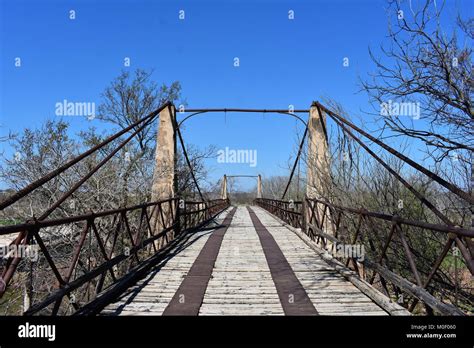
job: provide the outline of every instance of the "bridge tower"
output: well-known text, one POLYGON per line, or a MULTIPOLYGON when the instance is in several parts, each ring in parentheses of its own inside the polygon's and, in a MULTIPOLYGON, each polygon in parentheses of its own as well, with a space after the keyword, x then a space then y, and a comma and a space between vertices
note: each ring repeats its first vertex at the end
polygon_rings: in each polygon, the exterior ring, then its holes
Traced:
POLYGON ((224 174, 222 179, 221 186, 221 199, 226 199, 228 198, 227 181, 227 176, 225 175, 224 174))
MULTIPOLYGON (((318 199, 325 200, 328 194, 330 183, 328 151, 328 138, 326 126, 326 116, 316 103, 313 103, 310 109, 308 124, 308 152, 306 193, 306 197, 310 199, 318 199)), ((311 212, 306 204, 304 204, 304 221, 309 222, 311 212)), ((325 218, 325 232, 331 234, 332 229, 329 218, 325 218)), ((323 211, 322 206, 319 205, 318 215, 322 217, 323 211)))
MULTIPOLYGON (((155 166, 153 178, 151 200, 156 201, 165 200, 174 197, 177 191, 177 181, 175 173, 177 158, 177 148, 175 124, 176 124, 176 108, 171 104, 159 113, 159 119, 155 157, 155 166)), ((158 234, 162 230, 172 225, 177 213, 171 204, 162 204, 163 220, 157 208, 150 218, 154 235, 158 234)), ((157 240, 155 244, 158 248, 164 244, 164 240, 157 240)), ((169 237, 171 241, 175 235, 171 231, 169 237)))
POLYGON ((258 174, 257 179, 257 198, 262 198, 262 185, 261 176, 262 175, 258 174))

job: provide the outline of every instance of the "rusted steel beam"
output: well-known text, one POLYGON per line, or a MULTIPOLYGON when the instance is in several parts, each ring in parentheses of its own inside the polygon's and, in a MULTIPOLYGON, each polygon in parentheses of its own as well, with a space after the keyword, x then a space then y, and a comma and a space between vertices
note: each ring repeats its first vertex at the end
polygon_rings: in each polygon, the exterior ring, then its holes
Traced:
MULTIPOLYGON (((17 236, 9 245, 9 246, 13 246, 18 247, 22 242, 26 243, 26 239, 25 237, 27 233, 26 231, 21 231, 17 236)), ((5 266, 2 273, 2 278, 5 278, 5 275, 11 264, 15 258, 8 258, 5 266)))
MULTIPOLYGON (((99 248, 103 257, 104 257, 104 260, 108 261, 111 259, 110 258, 107 254, 107 252, 104 244, 102 240, 95 224, 94 221, 92 221, 91 226, 99 246, 99 248)), ((110 268, 110 274, 113 280, 116 281, 116 278, 112 268, 111 270, 110 268)))
POLYGON ((91 221, 87 220, 84 228, 82 232, 81 233, 78 244, 77 244, 73 253, 73 257, 70 266, 64 279, 65 283, 69 282, 70 279, 73 274, 75 268, 80 255, 80 252, 85 242, 87 236, 89 232, 91 225, 91 221))
MULTIPOLYGON (((26 315, 34 314, 53 303, 61 300, 61 299, 98 276, 102 275, 109 271, 112 271, 114 266, 132 257, 138 253, 138 251, 145 249, 150 244, 154 245, 154 241, 165 236, 174 229, 177 222, 176 221, 173 225, 169 226, 159 233, 148 238, 131 248, 128 256, 122 253, 114 257, 109 256, 105 262, 78 278, 70 282, 66 283, 59 289, 41 302, 31 307, 25 314, 26 315)), ((191 227, 198 228, 212 219, 218 214, 227 208, 229 202, 225 200, 218 200, 215 202, 211 201, 212 205, 211 206, 218 210, 206 220, 198 222, 197 225, 191 227)), ((174 199, 168 200, 166 201, 169 202, 174 201, 174 199)), ((111 252, 114 248, 113 246, 111 252)), ((124 214, 125 212, 120 213, 124 214)))
MULTIPOLYGON (((358 236, 359 236, 362 225, 362 221, 364 220, 364 216, 363 215, 359 215, 359 217, 356 230, 354 234, 353 238, 351 242, 352 245, 355 245, 357 241, 358 236)), ((357 265, 353 258, 348 258, 345 265, 347 268, 349 264, 349 260, 353 260, 352 261, 355 267, 357 267, 357 265)), ((339 231, 339 225, 336 230, 337 233, 339 231)), ((335 235, 336 239, 337 238, 337 234, 336 232, 335 235)))
POLYGON ((126 212, 139 209, 145 207, 155 206, 161 202, 166 202, 170 200, 178 200, 178 198, 173 198, 159 201, 140 204, 129 207, 113 209, 100 212, 93 212, 69 217, 24 223, 15 225, 3 226, 0 227, 0 235, 4 235, 23 231, 38 227, 38 228, 51 227, 60 225, 70 223, 78 222, 86 220, 90 218, 94 219, 100 217, 117 214, 122 212, 126 212))
MULTIPOLYGON (((439 267, 447 253, 453 241, 462 244, 459 235, 472 235, 474 231, 460 228, 453 226, 436 225, 417 221, 413 221, 396 216, 372 212, 362 209, 357 209, 338 206, 318 199, 306 199, 308 207, 313 211, 313 216, 317 204, 322 204, 327 208, 331 208, 336 211, 350 213, 359 216, 359 223, 363 217, 366 219, 377 218, 386 221, 392 221, 389 235, 383 246, 381 254, 377 257, 378 261, 374 262, 366 257, 361 263, 365 266, 375 271, 372 281, 375 277, 375 274, 379 274, 382 284, 386 289, 385 279, 415 298, 415 302, 421 300, 429 313, 433 310, 446 315, 465 315, 462 311, 452 305, 444 303, 437 299, 425 289, 439 267), (411 250, 402 230, 400 229, 401 225, 407 225, 447 233, 450 240, 443 248, 442 254, 438 257, 427 279, 423 282, 417 269, 411 250), (397 229, 411 269, 415 277, 416 285, 385 267, 381 263, 384 258, 386 259, 386 252, 393 237, 397 229), (455 229, 458 233, 453 232, 455 229)), ((312 221, 307 221, 308 231, 303 231, 313 240, 315 240, 314 235, 320 237, 324 247, 326 246, 326 239, 338 244, 344 242, 334 236, 327 234, 318 226, 312 224, 312 221)), ((256 200, 256 203, 273 213, 271 208, 275 207, 272 203, 273 200, 266 199, 262 200, 256 200)), ((464 245, 464 253, 468 254, 468 249, 464 245)), ((354 235, 352 242, 354 243, 356 237, 354 235)), ((372 251, 374 251, 373 244, 371 246, 372 251)), ((359 230, 360 224, 358 224, 357 230, 359 230)))
MULTIPOLYGON (((436 260, 434 265, 431 271, 423 284, 423 288, 425 288, 426 289, 442 262, 449 251, 453 242, 453 240, 450 235, 449 237, 448 235, 448 240, 443 249, 443 250, 436 260)), ((411 304, 408 311, 412 312, 415 308, 419 300, 415 298, 411 304)))
POLYGON ((39 220, 44 220, 83 184, 86 181, 96 172, 103 166, 121 149, 129 142, 141 131, 153 121, 154 117, 149 120, 145 122, 145 124, 141 126, 120 144, 108 155, 98 164, 83 177, 72 186, 74 187, 71 188, 51 206, 37 219, 39 220))
POLYGON ((414 260, 412 252, 405 237, 404 233, 400 225, 398 225, 398 227, 397 231, 400 238, 406 255, 411 269, 416 281, 417 285, 421 287, 423 286, 423 284, 414 260))
POLYGON ((474 237, 474 229, 468 229, 456 226, 434 224, 406 219, 401 217, 387 214, 374 212, 370 211, 361 211, 360 209, 350 208, 332 204, 321 200, 315 199, 311 199, 312 201, 316 201, 323 204, 327 204, 328 206, 332 207, 336 210, 340 210, 353 213, 354 214, 363 214, 364 216, 368 216, 388 221, 394 221, 398 223, 421 228, 447 233, 454 233, 457 235, 463 236, 474 237))
POLYGON ((308 127, 306 127, 302 138, 300 143, 298 151, 290 176, 287 184, 281 199, 283 200, 284 199, 289 188, 300 158, 303 148, 308 131, 308 127))
POLYGON ((74 165, 103 147, 139 125, 140 124, 149 120, 159 114, 161 110, 170 105, 171 103, 167 102, 151 113, 136 122, 113 135, 97 145, 88 150, 56 169, 10 196, 0 203, 0 210, 2 210, 9 206, 39 187, 46 183, 74 165))
MULTIPOLYGON (((150 219, 151 219, 146 209, 145 210, 145 217, 147 224, 147 231, 151 237, 152 236, 154 235, 153 230, 150 223, 150 219)), ((155 244, 153 242, 152 247, 153 248, 155 253, 157 252, 157 249, 155 244)))
POLYGON ((373 262, 366 258, 361 262, 368 267, 375 270, 379 275, 392 283, 397 285, 401 289, 424 303, 431 308, 444 315, 454 315, 465 316, 466 314, 458 308, 451 304, 444 303, 435 297, 423 288, 410 282, 404 278, 384 267, 373 262))
MULTIPOLYGON (((128 219, 125 212, 122 212, 122 219, 124 222, 125 229, 130 240, 132 247, 136 247, 136 245, 131 231, 128 219)), ((138 251, 134 253, 135 258, 138 264, 140 261, 137 252, 139 251, 137 250, 138 251)))
POLYGON ((222 112, 231 112, 254 113, 275 113, 288 115, 293 117, 297 119, 301 122, 307 127, 307 122, 303 120, 300 116, 296 115, 296 113, 307 113, 311 110, 305 109, 290 110, 288 109, 256 109, 222 108, 204 108, 200 109, 186 109, 182 112, 178 111, 180 113, 193 113, 187 116, 178 123, 178 128, 186 121, 192 117, 196 115, 205 113, 222 112))
POLYGON ((187 164, 190 170, 191 175, 194 183, 201 199, 202 201, 206 201, 205 200, 202 193, 194 173, 194 170, 189 159, 184 142, 180 129, 176 124, 175 127, 181 146, 187 164))
POLYGON ((58 281, 60 286, 65 285, 66 283, 62 277, 53 260, 48 250, 41 237, 39 236, 38 229, 36 229, 32 231, 33 235, 37 242, 48 263, 52 270, 58 281))
POLYGON ((424 204, 439 218, 445 223, 449 225, 453 225, 449 218, 438 210, 433 203, 432 203, 418 191, 410 184, 398 173, 381 158, 377 155, 365 144, 349 130, 341 123, 336 120, 334 121, 350 136, 360 145, 388 171, 411 192, 424 204))
POLYGON ((289 208, 290 202, 286 201, 269 199, 262 198, 258 198, 254 200, 254 202, 278 217, 289 224, 294 227, 301 227, 303 223, 302 208, 302 202, 291 202, 295 208, 293 209, 289 208))
POLYGON ((455 236, 454 240, 462 255, 466 262, 467 266, 469 269, 472 275, 474 275, 474 261, 468 250, 464 244, 462 242, 461 238, 458 237, 460 236, 455 236))
POLYGON ((294 110, 284 109, 262 109, 240 108, 184 108, 184 112, 190 113, 197 112, 236 112, 259 113, 307 113, 311 110, 307 109, 298 109, 294 110))
POLYGON ((226 175, 227 178, 243 177, 249 177, 256 178, 259 176, 257 175, 226 175))
MULTIPOLYGON (((21 260, 21 256, 16 256, 8 259, 7 264, 2 273, 2 279, 4 286, 3 288, 0 288, 0 299, 7 289, 9 283, 17 267, 21 260)), ((18 243, 17 241, 16 245, 26 245, 27 241, 30 237, 30 232, 20 232, 19 238, 17 238, 18 243)))
POLYGON ((450 183, 431 171, 420 165, 411 159, 379 140, 339 115, 325 107, 325 106, 318 102, 313 103, 318 106, 326 112, 334 121, 338 121, 343 123, 356 131, 372 141, 387 151, 411 166, 412 167, 426 175, 430 178, 438 183, 469 203, 474 204, 474 198, 469 193, 462 190, 457 186, 450 183))
POLYGON ((395 231, 396 231, 398 224, 397 222, 393 221, 391 227, 390 231, 381 253, 377 261, 380 265, 385 256, 386 256, 386 253, 391 242, 395 231))
POLYGON ((333 236, 322 231, 319 226, 317 226, 311 223, 309 223, 308 226, 309 227, 312 229, 313 233, 314 234, 321 237, 329 240, 334 243, 340 243, 340 240, 334 236, 333 236))

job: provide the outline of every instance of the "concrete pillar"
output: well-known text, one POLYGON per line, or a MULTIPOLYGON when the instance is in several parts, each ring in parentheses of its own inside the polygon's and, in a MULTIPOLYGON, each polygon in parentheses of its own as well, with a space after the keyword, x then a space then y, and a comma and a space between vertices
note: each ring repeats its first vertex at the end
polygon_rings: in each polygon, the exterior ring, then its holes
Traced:
MULTIPOLYGON (((151 199, 153 202, 163 200, 174 197, 177 191, 177 182, 175 172, 177 157, 176 134, 174 126, 175 122, 176 112, 175 107, 172 105, 160 111, 157 138, 157 142, 155 154, 155 166, 153 178, 151 199)), ((167 204, 162 206, 164 222, 159 211, 156 209, 151 218, 151 225, 155 236, 165 228, 170 226, 173 222, 175 217, 176 211, 167 204)), ((162 247, 165 243, 165 239, 155 241, 156 247, 162 247)), ((168 240, 171 240, 175 237, 173 231, 170 231, 168 240)))
POLYGON ((257 181, 257 198, 262 198, 262 185, 261 176, 262 175, 258 174, 257 181))
MULTIPOLYGON (((328 147, 326 125, 326 115, 313 104, 310 109, 308 127, 307 175, 306 192, 306 197, 312 199, 318 199, 327 200, 328 193, 327 189, 330 183, 328 153, 328 147)), ((330 219, 326 216, 324 229, 326 233, 331 234, 332 229, 330 223, 330 219)), ((305 222, 309 222, 310 210, 305 205, 305 222)), ((321 217, 324 209, 320 206, 319 215, 321 217)))
POLYGON ((226 199, 228 198, 227 183, 227 177, 228 176, 224 175, 222 180, 221 187, 221 197, 222 199, 226 199))

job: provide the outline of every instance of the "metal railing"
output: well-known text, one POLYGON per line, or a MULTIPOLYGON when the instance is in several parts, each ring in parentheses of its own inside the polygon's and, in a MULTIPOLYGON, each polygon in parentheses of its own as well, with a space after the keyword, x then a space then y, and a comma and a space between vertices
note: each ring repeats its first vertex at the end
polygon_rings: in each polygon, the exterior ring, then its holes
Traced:
MULTIPOLYGON (((82 305, 94 300, 98 294, 134 269, 144 261, 160 253, 181 233, 197 228, 207 222, 230 205, 228 200, 189 202, 175 198, 127 207, 62 218, 51 218, 53 213, 134 138, 157 119, 161 111, 173 105, 167 101, 154 111, 57 168, 26 186, 0 202, 0 211, 8 208, 91 155, 112 145, 104 157, 51 204, 38 217, 19 224, 0 227, 0 236, 12 236, 7 257, 0 260, 0 298, 4 296, 15 275, 22 289, 9 289, 22 291, 30 286, 35 278, 35 289, 26 292, 32 293, 29 299, 32 303, 26 313, 56 314, 71 313, 80 309, 82 305), (31 248, 36 247, 39 258, 34 262, 18 252, 23 248, 31 248), (121 140, 120 137, 127 134, 126 138, 121 140)), ((202 194, 197 186, 201 199, 202 194)), ((179 135, 185 152, 183 141, 179 135)))
MULTIPOLYGON (((42 288, 36 290, 36 301, 24 314, 71 314, 96 298, 98 294, 127 274, 132 268, 156 254, 181 233, 200 227, 229 206, 229 200, 217 200, 205 202, 187 202, 174 197, 170 199, 128 207, 58 219, 31 221, 21 224, 0 227, 0 235, 17 235, 9 248, 13 250, 21 245, 37 245, 39 257, 34 262, 34 269, 38 276, 42 276, 42 288), (154 227, 153 222, 162 228, 158 233, 154 227)), ((2 274, 3 284, 0 294, 4 294, 15 273, 27 274, 31 261, 18 255, 10 257, 4 262, 2 274)))
POLYGON ((302 228, 303 224, 302 209, 302 201, 286 201, 271 199, 262 198, 258 198, 254 200, 255 204, 260 206, 289 224, 294 227, 298 228, 302 228))
POLYGON ((405 303, 409 310, 413 311, 418 301, 422 302, 428 313, 435 312, 447 315, 461 315, 465 313, 452 304, 442 302, 430 293, 438 290, 431 284, 438 275, 438 283, 444 280, 438 273, 453 244, 458 247, 467 266, 470 260, 469 252, 459 238, 474 236, 474 230, 454 226, 434 224, 406 219, 399 216, 340 206, 322 200, 305 198, 305 203, 267 199, 258 199, 254 202, 293 227, 299 227, 320 247, 332 253, 335 258, 343 261, 346 267, 350 267, 372 285, 378 276, 382 292, 391 297, 406 293, 411 297, 411 303, 405 303), (416 258, 423 258, 424 250, 416 250, 412 236, 420 236, 420 232, 428 238, 435 233, 445 242, 429 269, 421 268, 416 258), (358 244, 368 249, 362 255, 343 252, 355 250, 344 249, 345 246, 352 247, 358 244), (398 250, 402 250, 404 256, 401 260, 398 250), (404 267, 395 267, 402 263, 404 267), (389 289, 389 282, 394 290, 389 289))
POLYGON ((205 221, 211 220, 214 216, 230 206, 230 201, 227 199, 217 199, 209 201, 204 202, 182 201, 179 202, 182 204, 182 209, 179 214, 180 218, 180 225, 183 230, 187 230, 191 228, 194 228, 200 225, 205 221))

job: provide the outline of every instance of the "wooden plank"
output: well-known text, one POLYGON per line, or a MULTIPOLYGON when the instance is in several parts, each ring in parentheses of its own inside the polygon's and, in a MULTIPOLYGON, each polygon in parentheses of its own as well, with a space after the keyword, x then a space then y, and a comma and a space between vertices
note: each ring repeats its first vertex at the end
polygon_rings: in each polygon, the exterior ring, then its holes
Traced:
MULTIPOLYGON (((259 237, 245 208, 238 206, 231 224, 222 239, 202 300, 199 304, 199 315, 284 315, 284 311, 259 237)), ((321 315, 387 315, 386 311, 369 296, 351 281, 346 273, 318 253, 304 240, 265 211, 255 207, 255 214, 275 241, 283 256, 313 305, 321 315)), ((159 272, 153 273, 129 289, 117 301, 103 310, 103 315, 161 315, 171 300, 177 293, 178 288, 189 274, 191 268, 209 237, 210 231, 196 233, 196 239, 163 266, 159 272)), ((391 307, 391 314, 403 313, 398 305, 391 307)))
MULTIPOLYGON (((185 247, 178 250, 173 258, 169 259, 165 264, 161 264, 145 278, 132 287, 115 302, 108 305, 101 313, 101 315, 150 315, 149 311, 139 312, 128 310, 134 305, 130 304, 124 305, 125 301, 132 301, 139 296, 147 296, 150 294, 158 298, 162 298, 170 300, 176 292, 183 278, 188 272, 192 264, 212 232, 213 231, 199 231, 193 234, 186 243, 185 247)), ((221 224, 227 213, 222 213, 216 220, 216 225, 221 224)), ((160 307, 153 310, 153 315, 161 315, 165 307, 160 307)))
MULTIPOLYGON (((294 233, 286 227, 273 227, 268 229, 278 243, 285 254, 292 255, 288 259, 302 285, 304 286, 310 298, 318 311, 323 310, 320 314, 339 313, 343 313, 348 312, 349 305, 347 301, 335 301, 336 298, 340 299, 345 297, 346 294, 355 294, 358 299, 364 298, 364 306, 360 307, 357 313, 365 309, 370 311, 382 314, 386 314, 386 312, 369 298, 338 272, 322 258, 319 254, 315 254, 313 250, 294 233), (331 268, 331 271, 321 271, 321 263, 327 264, 323 269, 331 268), (326 295, 323 303, 321 300, 323 294, 326 295), (335 300, 330 303, 326 302, 331 298, 335 300), (316 267, 315 259, 319 260, 316 267), (337 297, 335 291, 338 291, 337 297)), ((275 218, 262 209, 255 209, 255 211, 261 219, 264 224, 270 225, 275 218)))
POLYGON ((168 305, 162 315, 197 315, 201 306, 207 286, 211 276, 215 262, 219 253, 223 238, 230 225, 236 210, 235 207, 224 220, 222 226, 213 231, 212 235, 208 239, 188 272, 168 305))
POLYGON ((280 299, 281 304, 286 315, 318 315, 317 311, 294 272, 287 260, 284 254, 272 235, 262 223, 255 213, 251 208, 247 207, 249 214, 262 246, 265 257, 269 266, 270 272, 280 299))

